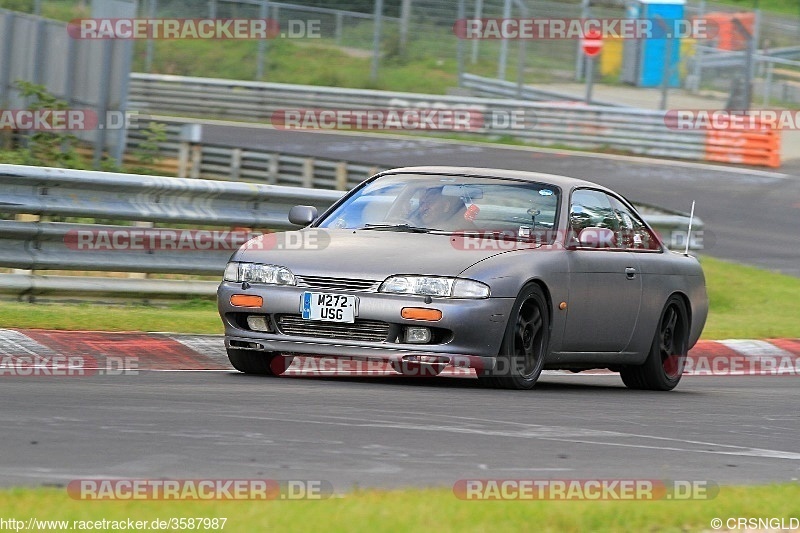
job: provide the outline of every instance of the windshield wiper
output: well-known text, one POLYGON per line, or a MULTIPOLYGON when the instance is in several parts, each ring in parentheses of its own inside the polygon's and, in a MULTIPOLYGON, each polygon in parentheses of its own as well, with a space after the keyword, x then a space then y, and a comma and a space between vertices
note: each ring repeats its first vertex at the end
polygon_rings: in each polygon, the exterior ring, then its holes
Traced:
POLYGON ((435 229, 422 227, 413 226, 403 223, 396 224, 365 224, 357 230, 378 230, 401 231, 416 233, 429 233, 435 231, 440 231, 435 229))

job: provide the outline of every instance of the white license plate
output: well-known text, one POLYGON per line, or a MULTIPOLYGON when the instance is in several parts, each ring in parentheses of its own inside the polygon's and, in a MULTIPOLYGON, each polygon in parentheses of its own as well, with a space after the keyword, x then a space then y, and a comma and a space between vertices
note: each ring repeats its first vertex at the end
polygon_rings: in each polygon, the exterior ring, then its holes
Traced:
POLYGON ((304 292, 301 298, 300 310, 303 319, 310 320, 316 320, 338 322, 353 323, 357 314, 357 298, 352 295, 345 295, 328 293, 304 292))

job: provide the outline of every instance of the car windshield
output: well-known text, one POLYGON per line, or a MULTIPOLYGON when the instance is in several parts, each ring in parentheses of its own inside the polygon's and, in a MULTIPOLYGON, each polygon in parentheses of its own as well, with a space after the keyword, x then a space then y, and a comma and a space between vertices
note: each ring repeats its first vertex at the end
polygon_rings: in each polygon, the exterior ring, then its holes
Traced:
POLYGON ((378 178, 359 190, 320 222, 318 226, 329 228, 423 232, 487 232, 524 237, 545 232, 551 233, 555 228, 560 195, 560 188, 550 184, 507 179, 439 175, 393 174, 378 178))

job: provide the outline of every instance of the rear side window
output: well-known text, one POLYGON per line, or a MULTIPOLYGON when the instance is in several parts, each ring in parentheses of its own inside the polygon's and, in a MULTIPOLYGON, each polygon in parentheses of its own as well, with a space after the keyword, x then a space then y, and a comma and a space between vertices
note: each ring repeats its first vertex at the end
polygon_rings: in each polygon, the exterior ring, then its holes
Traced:
POLYGON ((638 215, 617 198, 613 196, 608 196, 610 202, 613 210, 619 221, 619 229, 617 233, 617 244, 626 249, 631 250, 659 251, 661 248, 659 241, 650 231, 638 215))

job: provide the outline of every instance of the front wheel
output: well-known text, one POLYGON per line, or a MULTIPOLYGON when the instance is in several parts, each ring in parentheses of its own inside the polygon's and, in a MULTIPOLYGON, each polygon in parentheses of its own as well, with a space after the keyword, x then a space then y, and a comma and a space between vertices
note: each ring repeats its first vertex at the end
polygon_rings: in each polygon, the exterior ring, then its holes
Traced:
POLYGON ((679 297, 673 294, 665 305, 655 332, 649 355, 642 365, 624 367, 619 371, 624 384, 631 389, 666 391, 672 390, 679 382, 683 372, 688 351, 688 342, 689 330, 688 315, 684 301, 679 297))
POLYGON ((494 368, 478 371, 479 380, 485 385, 496 388, 517 389, 532 389, 540 375, 549 351, 550 329, 550 316, 546 299, 542 290, 538 285, 533 284, 525 287, 517 297, 505 332, 500 352, 494 368))
POLYGON ((293 357, 284 357, 277 353, 227 348, 227 355, 232 366, 237 370, 246 374, 276 376, 283 374, 292 362, 293 357))

